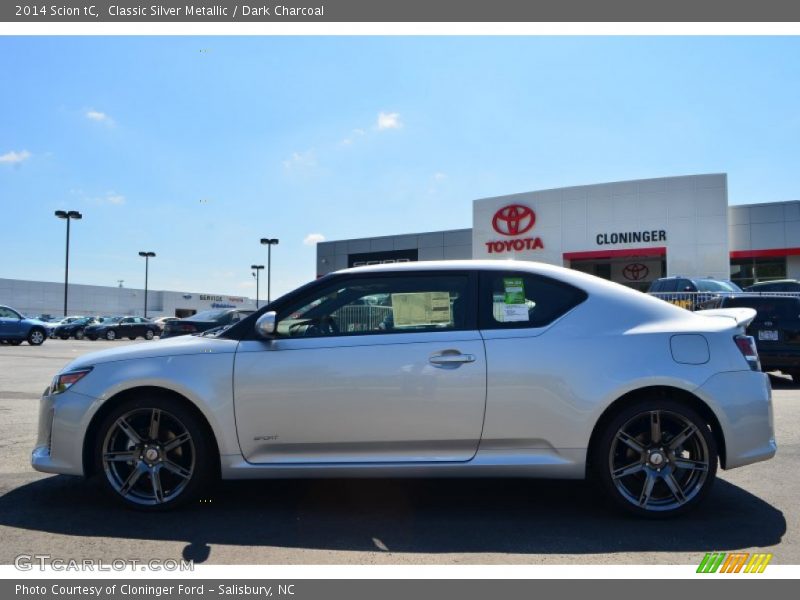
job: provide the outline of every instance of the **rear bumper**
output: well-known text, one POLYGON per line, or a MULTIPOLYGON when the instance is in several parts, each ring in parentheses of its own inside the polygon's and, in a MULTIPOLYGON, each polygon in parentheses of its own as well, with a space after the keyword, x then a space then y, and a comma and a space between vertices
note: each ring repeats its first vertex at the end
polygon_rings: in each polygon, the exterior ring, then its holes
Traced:
POLYGON ((768 376, 764 372, 748 371, 721 372, 713 376, 702 386, 696 390, 712 409, 720 423, 725 444, 724 468, 730 469, 770 459, 775 455, 777 448, 774 431, 771 389, 768 376))

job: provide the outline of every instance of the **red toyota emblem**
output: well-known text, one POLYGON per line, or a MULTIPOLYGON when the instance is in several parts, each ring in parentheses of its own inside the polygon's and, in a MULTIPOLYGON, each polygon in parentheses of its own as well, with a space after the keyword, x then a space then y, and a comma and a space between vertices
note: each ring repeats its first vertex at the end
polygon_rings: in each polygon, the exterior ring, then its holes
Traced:
POLYGON ((534 226, 536 219, 534 211, 530 208, 526 206, 516 204, 512 204, 499 209, 494 215, 492 221, 492 225, 495 231, 501 235, 512 236, 523 234, 528 231, 534 226))
POLYGON ((622 271, 623 276, 627 279, 633 281, 639 281, 646 278, 649 273, 649 269, 646 265, 639 263, 632 263, 625 266, 622 271))

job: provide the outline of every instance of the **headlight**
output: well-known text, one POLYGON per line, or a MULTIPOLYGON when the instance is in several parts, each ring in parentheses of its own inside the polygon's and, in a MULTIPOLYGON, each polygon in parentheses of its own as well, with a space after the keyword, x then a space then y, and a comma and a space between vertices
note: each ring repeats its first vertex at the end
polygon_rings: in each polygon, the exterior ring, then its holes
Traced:
POLYGON ((50 395, 62 393, 67 390, 90 372, 93 368, 87 368, 56 375, 54 378, 50 388, 50 395))

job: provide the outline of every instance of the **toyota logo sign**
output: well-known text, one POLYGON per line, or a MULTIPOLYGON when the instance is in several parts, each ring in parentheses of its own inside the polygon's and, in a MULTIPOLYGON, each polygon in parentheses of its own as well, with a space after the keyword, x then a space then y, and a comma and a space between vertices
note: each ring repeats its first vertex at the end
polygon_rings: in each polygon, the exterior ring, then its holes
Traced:
POLYGON ((625 266, 622 271, 623 276, 630 281, 640 281, 646 278, 649 273, 649 269, 646 265, 639 263, 632 263, 625 266))
POLYGON ((512 204, 499 209, 494 215, 492 221, 492 227, 499 234, 507 236, 514 236, 523 234, 530 230, 535 224, 536 218, 534 211, 530 208, 526 206, 516 204, 512 204))

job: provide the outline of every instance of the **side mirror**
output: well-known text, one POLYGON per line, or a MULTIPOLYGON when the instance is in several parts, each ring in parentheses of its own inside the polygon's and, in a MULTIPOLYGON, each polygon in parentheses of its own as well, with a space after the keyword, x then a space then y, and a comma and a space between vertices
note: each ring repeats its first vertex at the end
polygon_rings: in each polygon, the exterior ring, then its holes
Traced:
POLYGON ((268 311, 259 317, 255 325, 255 330, 259 336, 266 339, 270 339, 274 336, 276 329, 276 311, 268 311))

